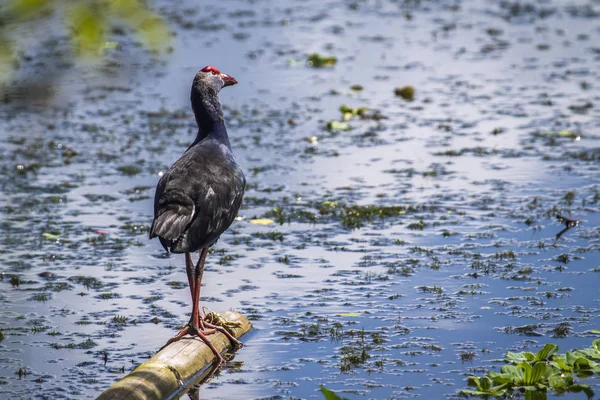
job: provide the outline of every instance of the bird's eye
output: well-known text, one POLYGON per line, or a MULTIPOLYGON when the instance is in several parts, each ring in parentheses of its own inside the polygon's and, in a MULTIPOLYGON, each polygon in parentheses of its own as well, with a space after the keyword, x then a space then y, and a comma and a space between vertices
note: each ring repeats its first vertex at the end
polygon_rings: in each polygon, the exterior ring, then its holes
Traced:
POLYGON ((213 75, 217 75, 217 72, 213 70, 212 73, 213 75))

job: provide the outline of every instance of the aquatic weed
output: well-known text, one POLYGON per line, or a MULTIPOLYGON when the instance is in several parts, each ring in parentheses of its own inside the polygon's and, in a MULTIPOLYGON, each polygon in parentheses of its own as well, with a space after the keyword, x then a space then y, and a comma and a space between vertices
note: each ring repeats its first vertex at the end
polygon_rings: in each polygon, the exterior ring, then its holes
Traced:
POLYGON ((474 360, 476 353, 474 352, 463 352, 459 354, 462 364, 463 364, 466 362, 471 362, 474 360))
POLYGON ((552 334, 552 337, 557 338, 564 338, 568 336, 568 335, 572 330, 572 329, 571 325, 567 322, 561 322, 555 327, 551 330, 552 334))
POLYGON ((112 292, 107 292, 103 293, 101 293, 95 297, 102 300, 107 300, 111 299, 120 298, 121 296, 120 294, 112 292))
POLYGON ((99 289, 103 287, 104 285, 100 280, 94 277, 88 277, 80 275, 69 277, 68 280, 77 284, 82 284, 87 290, 92 289, 99 289))
POLYGON ((414 87, 410 86, 403 86, 405 87, 400 87, 395 89, 394 91, 395 95, 404 99, 405 100, 410 101, 414 101, 415 91, 414 87))
POLYGON ((37 293, 30 297, 30 300, 37 301, 45 302, 51 298, 51 294, 46 292, 41 292, 43 293, 37 293))
POLYGON ((278 241, 283 242, 285 236, 282 232, 276 231, 271 231, 266 233, 262 232, 253 232, 250 236, 262 239, 266 239, 274 241, 278 241))
POLYGON ((501 396, 508 393, 527 391, 534 398, 545 398, 545 392, 552 390, 559 394, 570 392, 583 392, 591 399, 594 394, 588 385, 575 382, 575 376, 582 378, 594 374, 600 374, 600 339, 592 341, 592 347, 585 349, 576 349, 563 355, 558 353, 558 346, 550 343, 545 345, 542 349, 535 354, 528 352, 517 353, 506 352, 505 361, 511 364, 502 366, 500 373, 489 371, 484 377, 469 376, 467 384, 477 390, 460 390, 458 394, 468 396, 479 396, 484 398, 501 396), (534 393, 541 393, 540 397, 534 393))

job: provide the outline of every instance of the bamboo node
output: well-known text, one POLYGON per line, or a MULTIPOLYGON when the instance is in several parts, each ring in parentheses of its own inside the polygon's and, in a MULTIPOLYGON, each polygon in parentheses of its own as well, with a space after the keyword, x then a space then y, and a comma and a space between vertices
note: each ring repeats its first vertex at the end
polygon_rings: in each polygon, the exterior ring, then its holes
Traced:
POLYGON ((184 383, 182 378, 181 375, 177 369, 170 365, 167 365, 168 369, 172 371, 174 374, 177 380, 179 386, 182 387, 184 386, 184 383))

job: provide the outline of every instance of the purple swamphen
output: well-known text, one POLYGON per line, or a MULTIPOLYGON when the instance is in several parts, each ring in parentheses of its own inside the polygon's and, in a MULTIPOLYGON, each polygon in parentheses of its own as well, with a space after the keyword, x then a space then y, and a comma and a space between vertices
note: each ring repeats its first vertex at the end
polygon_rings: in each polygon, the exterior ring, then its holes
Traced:
POLYGON ((158 237, 163 247, 173 253, 185 253, 187 275, 193 302, 191 320, 178 334, 166 343, 169 344, 180 339, 187 334, 198 336, 212 349, 220 364, 225 360, 206 336, 218 331, 225 334, 234 346, 242 346, 225 328, 204 321, 199 309, 200 292, 205 260, 210 247, 216 243, 220 236, 233 222, 241 205, 246 183, 245 177, 232 152, 218 95, 222 88, 236 84, 236 79, 211 66, 207 66, 198 72, 194 79, 191 91, 191 99, 192 107, 198 127, 198 133, 194 141, 184 153, 160 179, 157 186, 154 204, 154 219, 150 229, 150 238, 158 237), (199 250, 199 259, 195 267, 192 260, 191 253, 199 250))

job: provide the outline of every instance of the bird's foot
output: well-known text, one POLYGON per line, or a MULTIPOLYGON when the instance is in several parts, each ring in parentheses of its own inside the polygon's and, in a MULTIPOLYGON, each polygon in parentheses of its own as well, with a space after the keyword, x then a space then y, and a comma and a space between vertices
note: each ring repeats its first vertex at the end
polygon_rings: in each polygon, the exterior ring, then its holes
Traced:
POLYGON ((218 361, 217 365, 215 369, 219 367, 222 364, 226 362, 226 361, 207 336, 216 332, 216 329, 211 329, 201 328, 194 324, 190 324, 192 325, 188 325, 189 329, 189 334, 193 336, 197 336, 211 349, 218 361))
POLYGON ((212 329, 219 332, 224 334, 228 338, 234 349, 240 349, 244 347, 243 343, 235 338, 225 327, 207 322, 200 316, 199 325, 204 328, 212 329))
POLYGON ((217 359, 218 362, 215 368, 216 370, 222 363, 226 362, 226 361, 207 336, 214 333, 218 330, 217 329, 211 328, 207 329, 206 327, 202 328, 198 327, 198 325, 191 323, 189 323, 164 345, 163 348, 181 339, 186 335, 195 336, 199 337, 211 350, 217 359))

